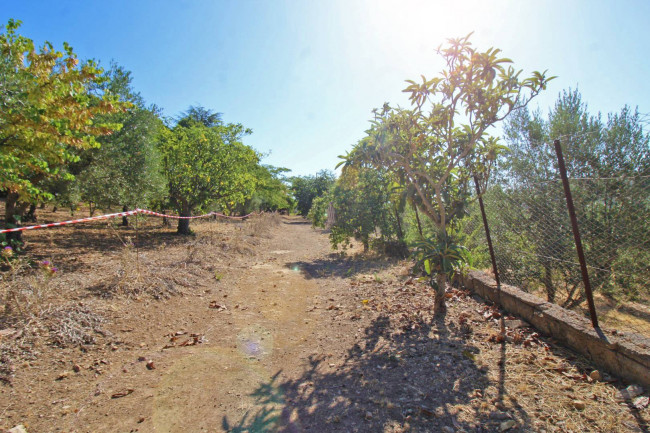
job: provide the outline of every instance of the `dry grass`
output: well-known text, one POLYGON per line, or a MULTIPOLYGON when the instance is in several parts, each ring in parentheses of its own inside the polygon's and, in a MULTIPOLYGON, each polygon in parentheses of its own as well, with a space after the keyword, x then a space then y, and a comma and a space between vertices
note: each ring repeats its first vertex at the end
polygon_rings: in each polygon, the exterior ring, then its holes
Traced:
POLYGON ((41 314, 45 305, 57 296, 51 281, 56 275, 50 271, 51 267, 45 268, 34 263, 27 257, 20 256, 11 261, 6 272, 0 273, 0 299, 2 303, 0 311, 0 327, 16 326, 21 323, 26 323, 41 314))
POLYGON ((248 236, 270 238, 271 236, 272 229, 278 226, 281 222, 281 216, 277 213, 266 213, 259 215, 254 215, 246 221, 245 231, 248 236))
POLYGON ((72 304, 60 307, 54 307, 45 311, 40 317, 40 322, 49 332, 51 343, 60 347, 77 346, 95 344, 97 335, 107 336, 107 332, 101 327, 105 321, 103 317, 87 306, 75 304, 72 304))
POLYGON ((263 238, 268 238, 273 228, 280 224, 280 216, 273 214, 255 216, 245 221, 205 220, 193 221, 192 225, 195 235, 186 237, 172 235, 171 230, 160 227, 160 221, 154 218, 140 219, 138 231, 133 227, 117 227, 115 222, 91 224, 67 227, 57 230, 30 233, 27 254, 19 256, 0 272, 0 329, 16 330, 10 338, 2 337, 0 356, 0 380, 9 380, 15 362, 30 358, 40 336, 46 336, 48 344, 63 347, 95 344, 98 336, 107 337, 103 328, 104 316, 95 310, 104 299, 143 299, 164 300, 176 295, 200 293, 223 277, 224 271, 233 260, 252 256, 263 238), (62 263, 62 271, 52 273, 39 264, 45 257, 55 264, 62 263), (90 297, 96 301, 86 303, 70 300, 90 297), (81 243, 71 247, 71 237, 81 243), (62 244, 61 239, 67 237, 68 244, 62 244), (83 260, 88 264, 79 266, 79 260, 83 260))

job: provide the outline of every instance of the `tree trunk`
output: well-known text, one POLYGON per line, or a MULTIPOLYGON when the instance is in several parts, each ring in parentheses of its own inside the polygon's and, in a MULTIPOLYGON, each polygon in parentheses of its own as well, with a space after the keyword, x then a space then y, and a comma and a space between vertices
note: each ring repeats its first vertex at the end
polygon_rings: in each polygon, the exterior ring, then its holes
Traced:
POLYGON ((419 232, 421 239, 423 236, 422 229, 420 220, 419 215, 418 208, 417 210, 417 205, 415 205, 414 208, 417 223, 418 231, 419 232))
MULTIPOLYGON (((18 201, 19 195, 15 193, 8 193, 7 196, 5 206, 5 223, 8 228, 19 227, 21 226, 20 219, 28 207, 30 203, 23 203, 18 201)), ((6 240, 11 241, 22 242, 22 232, 11 232, 6 234, 6 240)))
POLYGON ((402 228, 401 220, 400 215, 398 209, 394 209, 395 213, 397 228, 397 232, 398 238, 401 242, 404 238, 404 234, 402 228))
MULTIPOLYGON (((123 216, 122 219, 122 224, 120 225, 127 227, 125 226, 129 226, 128 216, 123 216)), ((124 205, 122 210, 123 212, 127 212, 128 211, 128 207, 125 205, 124 205)))
MULTIPOLYGON (((179 219, 178 223, 177 234, 182 235, 190 235, 191 231, 189 227, 190 223, 190 219, 179 219)), ((182 203, 181 209, 180 216, 187 217, 191 216, 191 210, 187 203, 182 203)))
POLYGON ((434 315, 442 314, 446 311, 445 296, 445 292, 448 282, 448 278, 446 274, 442 273, 435 276, 436 280, 437 287, 435 287, 434 308, 434 315))
POLYGON ((29 204, 29 209, 25 215, 23 221, 36 222, 37 219, 35 214, 36 210, 36 205, 34 204, 29 204))

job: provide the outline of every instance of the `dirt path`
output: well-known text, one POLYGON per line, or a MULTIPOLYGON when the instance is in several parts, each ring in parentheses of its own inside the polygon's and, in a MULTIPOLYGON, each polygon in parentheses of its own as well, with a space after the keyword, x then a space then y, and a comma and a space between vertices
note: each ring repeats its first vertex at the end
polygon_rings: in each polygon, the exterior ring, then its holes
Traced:
POLYGON ((109 319, 107 336, 93 345, 58 348, 42 343, 30 348, 35 354, 17 367, 10 385, 0 385, 0 430, 24 423, 30 432, 273 432, 401 432, 648 431, 648 407, 633 408, 633 401, 617 401, 618 390, 626 386, 603 374, 604 381, 594 381, 588 376, 595 368, 585 360, 557 346, 510 316, 506 339, 499 339, 500 312, 460 289, 450 290, 448 315, 434 320, 430 315, 433 295, 427 285, 409 276, 407 263, 355 256, 341 257, 331 252, 327 236, 297 217, 285 217, 265 235, 257 234, 254 225, 218 225, 220 232, 187 245, 173 238, 139 252, 141 267, 156 257, 169 256, 174 268, 161 264, 160 274, 183 284, 182 294, 158 301, 145 296, 97 298, 96 292, 105 271, 134 256, 103 256, 104 268, 93 267, 75 262, 75 269, 90 269, 72 301, 96 309, 109 319))
MULTIPOLYGON (((164 362, 169 365, 153 396, 151 424, 154 430, 163 432, 184 431, 214 431, 227 424, 239 422, 245 418, 247 413, 256 412, 255 391, 275 377, 279 380, 285 380, 306 367, 306 361, 314 346, 316 331, 322 328, 320 315, 308 312, 320 299, 320 289, 316 280, 309 279, 296 262, 316 260, 329 253, 329 244, 303 221, 286 218, 268 244, 268 249, 257 254, 250 266, 242 266, 239 277, 228 278, 224 283, 228 287, 217 302, 227 309, 204 318, 208 328, 203 332, 209 343, 172 355, 164 362)), ((274 405, 269 405, 269 417, 277 416, 274 405)))
POLYGON ((14 380, 11 389, 4 389, 5 402, 14 401, 0 407, 8 417, 0 421, 8 427, 19 422, 32 427, 32 431, 147 431, 168 432, 221 431, 231 422, 241 422, 251 410, 255 410, 255 390, 272 379, 283 380, 307 367, 308 357, 317 346, 315 335, 317 330, 322 331, 321 315, 313 309, 322 296, 318 280, 310 279, 298 263, 317 261, 331 253, 327 238, 312 229, 310 224, 299 218, 285 217, 269 239, 262 239, 253 255, 221 264, 223 275, 204 290, 160 302, 147 301, 109 304, 114 322, 109 326, 117 343, 90 356, 75 355, 73 350, 61 350, 61 358, 26 363, 14 380), (199 336, 199 344, 182 346, 193 334, 199 336), (171 342, 169 336, 175 336, 177 341, 171 342))

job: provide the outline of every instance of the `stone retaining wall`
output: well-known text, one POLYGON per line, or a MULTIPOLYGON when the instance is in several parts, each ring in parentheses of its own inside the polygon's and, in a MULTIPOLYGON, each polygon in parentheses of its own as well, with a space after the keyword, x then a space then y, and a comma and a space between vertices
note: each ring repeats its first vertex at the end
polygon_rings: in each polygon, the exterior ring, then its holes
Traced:
POLYGON ((607 330, 603 331, 595 330, 588 319, 568 310, 525 292, 515 286, 503 285, 498 290, 495 280, 490 276, 482 272, 473 271, 461 278, 466 287, 485 299, 495 302, 511 313, 519 316, 543 333, 552 337, 587 357, 600 367, 614 375, 650 389, 650 338, 635 334, 621 334, 607 330))

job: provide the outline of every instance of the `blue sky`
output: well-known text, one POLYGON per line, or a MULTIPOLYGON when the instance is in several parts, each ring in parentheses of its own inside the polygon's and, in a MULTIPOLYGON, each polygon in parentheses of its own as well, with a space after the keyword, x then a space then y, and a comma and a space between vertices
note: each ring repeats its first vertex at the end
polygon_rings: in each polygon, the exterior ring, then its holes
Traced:
POLYGON ((402 91, 405 79, 435 75, 443 68, 434 51, 446 38, 461 36, 474 30, 473 43, 479 48, 498 47, 523 71, 546 70, 559 77, 532 103, 546 112, 562 89, 578 87, 592 112, 618 111, 625 103, 650 113, 650 61, 648 57, 650 1, 566 1, 379 1, 347 0, 227 1, 205 0, 60 1, 0 0, 0 23, 12 18, 24 21, 20 33, 40 43, 47 39, 60 49, 64 40, 70 43, 81 58, 95 58, 107 66, 112 59, 133 73, 135 87, 149 103, 155 103, 171 117, 196 104, 224 113, 225 121, 242 123, 255 131, 245 142, 263 153, 271 152, 264 162, 293 169, 293 174, 304 175, 335 166, 338 157, 364 135, 372 109, 386 103, 409 105, 402 91))

